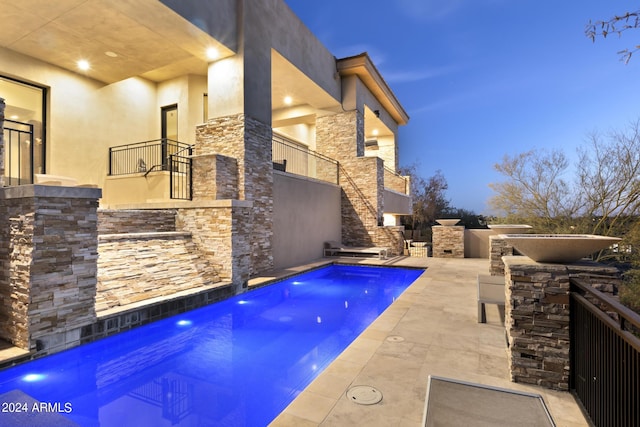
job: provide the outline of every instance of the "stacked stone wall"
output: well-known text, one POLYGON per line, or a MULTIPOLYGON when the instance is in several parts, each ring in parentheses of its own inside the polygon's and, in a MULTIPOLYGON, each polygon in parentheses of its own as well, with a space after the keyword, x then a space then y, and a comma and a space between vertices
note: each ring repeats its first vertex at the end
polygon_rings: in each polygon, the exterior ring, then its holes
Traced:
POLYGON ((23 349, 51 352, 74 346, 80 343, 80 328, 95 321, 94 299, 96 295, 97 253, 97 201, 101 194, 100 189, 30 186, 0 188, 0 230, 2 269, 0 276, 0 332, 2 338, 23 349))
POLYGON ((490 254, 490 275, 495 276, 501 276, 505 274, 505 269, 503 259, 504 256, 510 256, 514 255, 514 250, 513 246, 509 245, 504 239, 497 235, 489 236, 490 254))
POLYGON ((272 155, 272 130, 270 125, 242 114, 212 119, 196 129, 196 155, 217 154, 236 159, 238 170, 238 199, 252 201, 253 207, 251 221, 244 224, 245 229, 249 231, 250 262, 250 274, 255 275, 273 268, 272 240, 273 236, 273 178, 272 155))
POLYGON ((397 175, 385 168, 384 171, 384 186, 385 188, 393 190, 402 194, 408 194, 408 180, 403 177, 397 175))
POLYGON ((590 262, 582 262, 566 265, 534 262, 530 258, 522 256, 508 256, 504 258, 506 286, 505 324, 510 353, 509 364, 511 379, 515 382, 533 384, 556 390, 568 390, 570 373, 570 278, 579 278, 596 285, 610 284, 615 287, 620 280, 617 269, 590 262))
POLYGON ((30 349, 29 323, 28 314, 31 290, 30 289, 30 280, 31 272, 30 268, 33 249, 34 219, 34 209, 33 199, 10 199, 0 201, 0 254, 2 265, 0 271, 0 337, 5 340, 23 349, 30 349))
POLYGON ((5 157, 4 153, 5 149, 4 144, 4 114, 6 105, 4 99, 0 97, 0 187, 4 187, 4 177, 5 173, 4 158, 5 157))
POLYGON ((162 296, 172 295, 178 292, 200 287, 209 287, 220 281, 217 272, 199 252, 189 233, 167 232, 169 233, 139 233, 103 235, 99 238, 98 285, 95 306, 98 312, 115 307, 134 303, 162 296))
POLYGON ((359 246, 379 245, 378 238, 379 228, 382 224, 382 214, 384 210, 384 161, 377 157, 364 157, 364 120, 361 113, 355 110, 347 112, 318 118, 316 125, 316 145, 319 153, 337 160, 340 164, 339 177, 339 182, 342 188, 341 214, 342 218, 342 239, 345 244, 359 246))
POLYGON ((207 207, 179 209, 176 223, 178 230, 191 233, 193 241, 202 257, 214 268, 221 280, 230 281, 234 284, 237 294, 247 287, 251 269, 251 229, 245 226, 253 221, 253 212, 251 204, 246 202, 230 202, 227 207, 207 207))
POLYGON ((207 154, 209 155, 194 156, 193 161, 193 201, 215 200, 230 199, 238 199, 238 164, 236 159, 221 155, 207 154))
POLYGON ((385 226, 383 227, 377 227, 377 233, 375 241, 375 246, 390 248, 389 255, 396 256, 404 255, 404 238, 403 234, 404 230, 404 226, 385 226))
POLYGON ((175 231, 175 219, 176 213, 175 209, 132 210, 121 210, 99 209, 97 213, 98 215, 98 234, 136 233, 161 232, 170 232, 175 231))
POLYGON ((464 258, 464 236, 465 226, 432 226, 432 233, 433 257, 442 258, 464 258))

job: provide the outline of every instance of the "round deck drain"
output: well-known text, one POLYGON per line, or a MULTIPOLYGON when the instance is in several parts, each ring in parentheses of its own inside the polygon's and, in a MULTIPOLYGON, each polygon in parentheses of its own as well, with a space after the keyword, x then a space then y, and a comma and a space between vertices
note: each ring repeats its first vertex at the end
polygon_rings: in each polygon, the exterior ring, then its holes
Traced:
POLYGON ((400 336, 395 336, 396 335, 392 336, 388 336, 386 339, 387 341, 392 342, 402 342, 405 340, 404 338, 400 336))
POLYGON ((383 396, 381 392, 375 388, 371 386, 362 385, 360 386, 355 386, 349 389, 346 394, 350 401, 358 404, 365 405, 371 405, 379 403, 382 400, 383 396))

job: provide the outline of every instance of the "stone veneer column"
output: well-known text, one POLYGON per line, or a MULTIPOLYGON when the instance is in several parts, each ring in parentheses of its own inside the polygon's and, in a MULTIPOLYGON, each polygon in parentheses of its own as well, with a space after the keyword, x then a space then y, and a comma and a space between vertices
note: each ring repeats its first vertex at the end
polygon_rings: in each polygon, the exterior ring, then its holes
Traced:
POLYGON ((246 225, 252 222, 253 211, 251 203, 244 201, 223 200, 192 207, 178 209, 176 220, 176 228, 181 231, 191 232, 193 240, 200 252, 214 268, 222 281, 231 281, 235 287, 235 293, 240 293, 248 286, 251 264, 251 235, 246 225))
POLYGON ((94 322, 96 317, 94 306, 97 282, 97 214, 98 200, 101 196, 101 189, 27 185, 27 186, 0 188, 0 261, 2 267, 0 273, 0 337, 24 349, 48 353, 79 345, 81 328, 94 322))
POLYGON ((538 263, 525 256, 506 256, 503 258, 505 267, 505 324, 510 355, 509 366, 512 381, 522 383, 533 384, 552 389, 565 391, 569 389, 570 363, 570 277, 580 278, 599 288, 613 283, 616 288, 620 281, 619 271, 615 268, 592 262, 578 262, 571 264, 538 263))
MULTIPOLYGON (((206 124, 199 126, 196 130, 196 156, 216 154, 236 159, 238 174, 237 181, 238 185, 237 194, 240 200, 251 201, 253 205, 252 214, 240 228, 248 235, 251 251, 251 265, 250 272, 252 276, 273 268, 272 238, 273 232, 273 179, 272 156, 272 131, 271 126, 243 114, 210 119, 206 124)), ((194 185, 194 194, 199 194, 201 189, 195 187, 208 184, 195 180, 194 185)), ((231 192, 227 188, 226 193, 231 192)))
POLYGON ((464 236, 465 226, 432 226, 432 231, 433 257, 440 258, 464 258, 464 236))
POLYGON ((340 163, 339 182, 342 188, 342 234, 344 243, 350 245, 377 245, 378 229, 382 224, 382 220, 384 193, 384 169, 382 159, 375 157, 364 157, 364 119, 362 114, 356 110, 318 118, 316 124, 316 146, 318 152, 336 160, 340 163))
POLYGON ((238 164, 235 158, 214 154, 201 155, 193 156, 192 182, 193 188, 193 201, 205 201, 231 199, 238 200, 238 164))
POLYGON ((490 260, 490 275, 495 276, 505 275, 504 263, 502 258, 505 256, 510 256, 514 255, 514 251, 513 246, 509 245, 500 235, 489 236, 489 242, 490 248, 489 252, 490 260))
POLYGON ((0 97, 0 187, 4 187, 4 176, 5 172, 4 159, 4 114, 6 105, 4 99, 0 97))

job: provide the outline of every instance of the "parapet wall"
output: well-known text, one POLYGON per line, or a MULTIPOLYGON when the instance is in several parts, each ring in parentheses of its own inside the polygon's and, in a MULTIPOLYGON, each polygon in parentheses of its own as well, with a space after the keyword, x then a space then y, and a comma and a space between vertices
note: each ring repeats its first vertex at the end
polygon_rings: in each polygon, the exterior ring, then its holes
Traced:
POLYGON ((503 259, 504 256, 510 256, 514 255, 514 248, 498 235, 489 236, 490 256, 490 275, 495 276, 501 276, 505 274, 505 267, 503 259))
POLYGON ((505 325, 510 354, 509 367, 512 381, 537 385, 552 389, 569 391, 570 360, 570 278, 579 278, 599 288, 606 288, 608 284, 616 287, 620 280, 619 272, 615 268, 592 262, 578 262, 566 265, 546 263, 538 263, 525 256, 504 256, 506 287, 505 325))
POLYGON ((464 244, 465 240, 464 236, 465 230, 465 226, 433 226, 432 228, 433 238, 433 257, 440 258, 464 258, 465 254, 464 244))

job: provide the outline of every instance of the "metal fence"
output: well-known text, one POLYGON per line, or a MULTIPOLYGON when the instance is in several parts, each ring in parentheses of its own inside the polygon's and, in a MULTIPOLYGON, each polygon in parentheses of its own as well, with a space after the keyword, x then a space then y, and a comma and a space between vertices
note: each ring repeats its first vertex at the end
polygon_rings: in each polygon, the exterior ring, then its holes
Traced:
POLYGON ((640 426, 640 339, 637 335, 640 331, 640 316, 606 295, 579 280, 571 279, 571 322, 571 370, 570 387, 595 426, 640 426))
POLYGON ((170 181, 170 199, 192 200, 192 160, 191 156, 192 152, 191 146, 174 154, 169 155, 170 181))
POLYGON ((6 119, 4 121, 4 134, 5 156, 4 162, 5 168, 5 185, 11 186, 29 184, 33 183, 33 167, 34 127, 32 124, 6 119))
POLYGON ((123 145, 109 148, 109 175, 121 175, 143 173, 145 177, 153 171, 169 171, 170 199, 192 200, 192 146, 181 142, 168 139, 153 140, 123 145))
POLYGON ((272 156, 274 169, 279 170, 336 184, 338 184, 338 162, 335 160, 315 152, 303 145, 279 136, 274 135, 272 141, 272 156))

